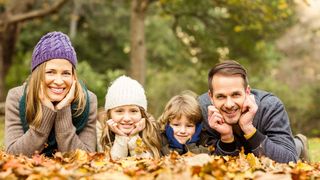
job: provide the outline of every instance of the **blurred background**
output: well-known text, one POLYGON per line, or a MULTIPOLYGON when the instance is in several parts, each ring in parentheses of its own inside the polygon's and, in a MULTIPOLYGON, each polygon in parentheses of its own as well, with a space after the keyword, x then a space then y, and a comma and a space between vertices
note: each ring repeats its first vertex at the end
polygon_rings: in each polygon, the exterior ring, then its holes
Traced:
POLYGON ((165 104, 170 98, 184 90, 192 90, 199 95, 207 91, 207 72, 215 63, 228 59, 237 60, 247 68, 251 87, 262 89, 272 92, 280 98, 286 106, 294 133, 303 133, 309 136, 320 137, 320 99, 320 0, 314 0, 206 0, 197 1, 193 0, 0 0, 0 95, 1 129, 3 130, 4 101, 8 90, 13 87, 22 84, 30 73, 30 63, 33 49, 41 36, 50 31, 61 31, 69 35, 76 50, 78 59, 78 73, 92 91, 98 95, 99 107, 104 107, 104 97, 110 82, 120 75, 126 74, 140 81, 146 89, 148 100, 148 111, 156 117, 162 112, 165 104))

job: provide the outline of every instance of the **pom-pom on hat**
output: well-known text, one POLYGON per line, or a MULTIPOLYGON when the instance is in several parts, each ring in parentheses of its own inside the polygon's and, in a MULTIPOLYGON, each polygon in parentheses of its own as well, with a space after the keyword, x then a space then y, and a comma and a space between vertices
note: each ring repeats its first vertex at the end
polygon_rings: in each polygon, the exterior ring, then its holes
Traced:
POLYGON ((124 75, 119 77, 111 84, 111 85, 108 89, 108 91, 105 98, 105 110, 113 109, 113 108, 125 105, 136 105, 141 107, 145 110, 147 110, 147 101, 144 89, 141 84, 137 81, 131 78, 124 75))
POLYGON ((77 60, 76 53, 72 45, 68 36, 61 32, 49 32, 42 37, 35 47, 33 52, 32 59, 31 67, 32 71, 38 66, 43 63, 49 60, 54 59, 65 59, 69 61, 73 66, 75 69, 77 62, 77 60))

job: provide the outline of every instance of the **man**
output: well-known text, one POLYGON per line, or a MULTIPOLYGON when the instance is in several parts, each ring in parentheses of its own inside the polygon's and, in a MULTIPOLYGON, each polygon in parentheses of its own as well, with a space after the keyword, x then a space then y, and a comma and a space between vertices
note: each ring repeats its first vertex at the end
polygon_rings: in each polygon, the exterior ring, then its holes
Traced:
POLYGON ((246 153, 252 153, 259 157, 266 156, 278 162, 286 163, 292 161, 296 162, 298 158, 297 149, 300 154, 308 155, 301 151, 306 149, 307 144, 305 136, 301 135, 294 139, 292 135, 288 116, 284 106, 278 98, 270 93, 259 90, 251 89, 248 83, 247 72, 240 64, 234 61, 225 61, 218 64, 209 71, 208 78, 209 91, 199 97, 202 112, 204 119, 204 126, 207 130, 208 136, 208 142, 215 145, 215 154, 220 155, 238 155, 242 146, 246 153))

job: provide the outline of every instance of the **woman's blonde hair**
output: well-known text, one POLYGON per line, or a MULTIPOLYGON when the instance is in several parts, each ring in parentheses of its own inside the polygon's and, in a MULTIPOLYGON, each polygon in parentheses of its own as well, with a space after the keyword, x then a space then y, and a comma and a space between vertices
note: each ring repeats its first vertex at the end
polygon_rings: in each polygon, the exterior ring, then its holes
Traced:
MULTIPOLYGON (((26 99, 26 118, 28 123, 38 127, 41 123, 43 115, 42 110, 41 102, 39 98, 41 86, 45 87, 45 68, 47 63, 45 62, 41 64, 32 72, 32 73, 27 80, 26 99)), ((73 75, 76 82, 75 91, 75 97, 73 101, 73 102, 77 102, 77 107, 74 116, 78 116, 79 115, 84 111, 86 104, 86 95, 79 81, 78 80, 76 72, 73 66, 72 71, 73 75)), ((47 95, 46 93, 43 95, 47 95)))
MULTIPOLYGON (((146 122, 146 127, 139 134, 145 144, 150 150, 152 153, 154 158, 160 158, 160 151, 161 145, 160 140, 160 136, 157 130, 158 128, 154 118, 145 111, 142 107, 138 106, 140 110, 142 118, 145 118, 146 122)), ((104 151, 110 149, 112 147, 115 136, 115 135, 109 128, 106 122, 107 120, 111 119, 110 110, 106 111, 108 112, 104 111, 100 115, 99 121, 100 121, 102 128, 102 133, 101 137, 100 142, 104 151)))
POLYGON ((194 124, 201 122, 202 118, 200 106, 196 98, 196 94, 194 92, 190 91, 184 91, 184 92, 171 98, 166 105, 164 111, 160 117, 159 116, 158 122, 160 123, 160 127, 161 131, 164 131, 167 123, 176 118, 180 119, 182 115, 183 115, 194 124))

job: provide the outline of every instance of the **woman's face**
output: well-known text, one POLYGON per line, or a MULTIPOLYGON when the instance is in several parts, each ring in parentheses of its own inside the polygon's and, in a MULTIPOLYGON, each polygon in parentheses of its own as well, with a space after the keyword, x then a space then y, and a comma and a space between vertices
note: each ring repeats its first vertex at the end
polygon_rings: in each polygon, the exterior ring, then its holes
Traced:
POLYGON ((128 134, 135 128, 135 123, 136 123, 141 120, 142 117, 141 112, 139 107, 135 105, 126 105, 122 106, 116 107, 110 110, 110 115, 112 120, 116 122, 118 127, 123 133, 128 134))
POLYGON ((73 69, 72 65, 68 60, 62 59, 53 59, 46 62, 45 73, 45 85, 44 90, 46 93, 51 102, 59 102, 64 99, 65 95, 66 96, 70 89, 73 82, 74 77, 72 69, 73 69))
POLYGON ((195 131, 195 124, 190 121, 186 116, 182 115, 181 118, 175 118, 172 120, 171 120, 169 125, 173 128, 174 136, 177 141, 182 144, 184 144, 189 140, 190 140, 193 135, 194 135, 195 131))

